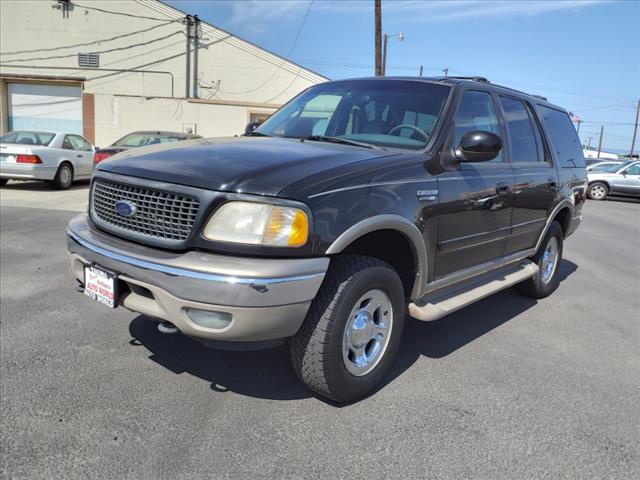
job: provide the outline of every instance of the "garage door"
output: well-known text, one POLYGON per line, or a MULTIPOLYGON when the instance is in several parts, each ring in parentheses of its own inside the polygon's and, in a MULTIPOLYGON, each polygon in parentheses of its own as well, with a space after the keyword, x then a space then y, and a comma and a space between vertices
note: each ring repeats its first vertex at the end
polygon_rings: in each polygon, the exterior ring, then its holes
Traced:
POLYGON ((82 134, 82 110, 81 91, 80 87, 37 84, 8 83, 8 125, 10 130, 31 130, 62 131, 70 133, 82 134))

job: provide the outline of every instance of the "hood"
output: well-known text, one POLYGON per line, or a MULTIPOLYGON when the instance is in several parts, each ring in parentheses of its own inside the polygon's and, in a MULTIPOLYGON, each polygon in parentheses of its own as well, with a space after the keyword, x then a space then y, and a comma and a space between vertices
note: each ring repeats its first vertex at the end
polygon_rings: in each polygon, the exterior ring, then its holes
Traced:
POLYGON ((120 153, 100 163, 97 170, 213 190, 274 196, 290 184, 311 175, 342 165, 390 155, 385 151, 352 146, 283 138, 235 137, 216 139, 197 139, 133 149, 120 153))

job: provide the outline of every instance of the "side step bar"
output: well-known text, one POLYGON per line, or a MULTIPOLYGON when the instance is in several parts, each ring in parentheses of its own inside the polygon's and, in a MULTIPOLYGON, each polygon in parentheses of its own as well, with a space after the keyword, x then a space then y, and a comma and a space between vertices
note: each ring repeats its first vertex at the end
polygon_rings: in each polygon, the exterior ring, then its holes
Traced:
POLYGON ((535 263, 525 260, 482 277, 455 287, 444 292, 434 292, 413 303, 409 304, 409 315, 421 321, 434 321, 458 310, 468 305, 532 277, 538 272, 539 268, 535 263))

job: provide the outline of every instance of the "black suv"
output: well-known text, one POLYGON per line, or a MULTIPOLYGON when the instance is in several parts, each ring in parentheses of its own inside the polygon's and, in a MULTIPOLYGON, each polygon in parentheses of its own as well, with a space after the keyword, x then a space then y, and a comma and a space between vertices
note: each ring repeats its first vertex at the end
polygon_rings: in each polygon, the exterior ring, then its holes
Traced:
POLYGON ((353 401, 371 392, 388 370, 399 347, 406 315, 430 322, 513 284, 524 294, 540 299, 556 290, 564 239, 578 227, 585 198, 586 176, 580 143, 566 111, 541 98, 489 83, 485 78, 377 78, 337 81, 316 85, 302 92, 251 133, 238 138, 200 139, 128 151, 98 164, 91 183, 89 212, 69 222, 68 245, 73 273, 87 295, 113 308, 119 305, 161 322, 160 331, 178 331, 218 348, 263 347, 287 340, 295 373, 313 391, 341 402, 353 401))

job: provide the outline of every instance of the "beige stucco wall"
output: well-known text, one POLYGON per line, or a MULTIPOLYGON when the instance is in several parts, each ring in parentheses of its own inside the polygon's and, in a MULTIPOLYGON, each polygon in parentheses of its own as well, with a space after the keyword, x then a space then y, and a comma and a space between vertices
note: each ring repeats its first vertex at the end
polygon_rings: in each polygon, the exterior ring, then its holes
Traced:
POLYGON ((242 105, 224 105, 198 101, 188 101, 184 99, 134 97, 105 94, 95 94, 95 117, 96 135, 95 144, 102 147, 108 145, 128 133, 138 130, 154 130, 185 131, 186 126, 194 128, 196 133, 205 137, 230 136, 242 134, 252 112, 270 114, 276 109, 242 105))
MULTIPOLYGON (((126 47, 168 36, 163 40, 132 48, 100 54, 100 68, 161 70, 169 72, 175 79, 174 96, 185 96, 185 27, 181 22, 184 14, 155 0, 85 0, 84 5, 96 8, 135 15, 166 19, 168 23, 164 25, 159 21, 110 14, 75 6, 65 15, 54 0, 1 0, 0 5, 0 62, 0 73, 83 77, 87 79, 84 88, 87 93, 152 96, 172 96, 169 74, 153 73, 131 73, 112 75, 108 72, 77 68, 77 54, 126 47), (10 52, 52 48, 56 50, 14 54, 10 52), (133 32, 143 32, 113 40, 96 42, 133 32), (48 56, 72 55, 67 58, 48 59, 48 56), (70 45, 95 42, 90 45, 66 48, 70 45), (51 66, 70 68, 68 70, 54 70, 51 66), (25 68, 20 65, 42 67, 37 69, 25 68)), ((210 46, 199 50, 200 97, 205 98, 238 101, 281 104, 308 86, 327 80, 321 76, 296 65, 225 32, 202 23, 202 43, 210 46)))

